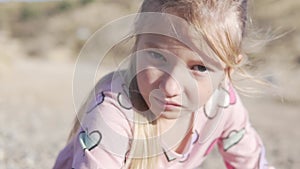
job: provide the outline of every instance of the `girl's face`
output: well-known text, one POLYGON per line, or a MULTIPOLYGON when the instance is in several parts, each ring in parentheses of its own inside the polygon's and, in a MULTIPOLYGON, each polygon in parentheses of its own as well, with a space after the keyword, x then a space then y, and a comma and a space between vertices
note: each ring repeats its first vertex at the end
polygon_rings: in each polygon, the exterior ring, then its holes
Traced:
POLYGON ((137 75, 137 82, 139 90, 147 105, 156 118, 163 118, 174 119, 195 111, 204 105, 224 76, 224 70, 220 63, 209 57, 200 51, 195 52, 188 47, 176 40, 162 35, 146 34, 139 37, 137 45, 136 61, 137 75))

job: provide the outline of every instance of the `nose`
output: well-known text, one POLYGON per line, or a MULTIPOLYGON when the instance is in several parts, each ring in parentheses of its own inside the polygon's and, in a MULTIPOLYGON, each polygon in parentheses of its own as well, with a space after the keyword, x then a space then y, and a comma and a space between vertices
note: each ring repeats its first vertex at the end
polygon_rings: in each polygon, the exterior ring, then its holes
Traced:
POLYGON ((165 73, 161 80, 159 84, 159 89, 164 93, 166 97, 173 97, 178 96, 181 92, 181 88, 177 80, 169 74, 167 73, 165 73))

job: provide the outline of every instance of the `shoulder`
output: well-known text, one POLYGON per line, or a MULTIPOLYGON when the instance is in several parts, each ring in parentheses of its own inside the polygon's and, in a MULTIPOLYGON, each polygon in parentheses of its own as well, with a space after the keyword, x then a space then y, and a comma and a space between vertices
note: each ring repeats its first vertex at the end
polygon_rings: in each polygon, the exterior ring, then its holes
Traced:
POLYGON ((96 116, 92 118, 100 117, 105 119, 103 120, 118 120, 116 119, 124 120, 128 119, 132 113, 132 105, 129 98, 129 89, 125 83, 124 76, 125 71, 120 71, 116 72, 112 72, 106 75, 98 81, 88 98, 87 103, 85 110, 86 116, 96 116))
POLYGON ((228 107, 223 109, 223 123, 222 128, 223 126, 222 132, 223 130, 223 135, 227 135, 231 133, 233 131, 239 131, 243 132, 247 126, 248 128, 250 124, 249 118, 248 111, 245 107, 243 103, 241 98, 238 93, 232 85, 229 85, 228 91, 230 99, 230 103, 228 107))
POLYGON ((88 99, 87 105, 85 110, 85 114, 82 120, 81 125, 81 130, 90 132, 99 133, 101 134, 102 141, 101 142, 104 147, 108 147, 112 148, 111 142, 128 142, 132 135, 132 121, 133 113, 131 103, 128 96, 127 92, 128 90, 119 73, 123 72, 113 72, 100 79, 95 88, 91 93, 88 99))
POLYGON ((246 118, 247 115, 248 117, 248 112, 243 103, 241 98, 235 88, 231 85, 229 85, 228 90, 229 95, 230 99, 230 103, 228 107, 224 109, 224 113, 226 118, 227 116, 227 120, 232 120, 237 121, 242 120, 246 118))
POLYGON ((126 94, 126 87, 123 82, 120 73, 113 72, 100 79, 91 92, 84 105, 78 115, 78 122, 79 126, 77 132, 65 148, 60 154, 57 160, 54 168, 70 167, 77 168, 105 168, 109 166, 112 168, 120 168, 124 164, 124 160, 130 146, 132 135, 132 125, 131 121, 132 114, 131 105, 126 94))
POLYGON ((123 112, 127 110, 131 110, 132 106, 129 97, 129 90, 126 84, 124 77, 125 71, 115 71, 117 72, 112 72, 104 76, 98 81, 93 89, 90 93, 86 101, 86 103, 83 111, 87 114, 92 111, 97 107, 107 107, 107 106, 115 109, 119 109, 122 113, 123 112))

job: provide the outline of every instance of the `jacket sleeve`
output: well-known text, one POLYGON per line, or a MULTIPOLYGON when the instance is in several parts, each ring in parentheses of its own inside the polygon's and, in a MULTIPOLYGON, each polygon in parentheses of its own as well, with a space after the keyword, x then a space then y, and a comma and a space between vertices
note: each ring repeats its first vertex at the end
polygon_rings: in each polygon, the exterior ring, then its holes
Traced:
POLYGON ((248 113, 242 104, 240 99, 235 93, 236 93, 232 88, 229 95, 234 96, 235 100, 233 104, 226 109, 229 109, 225 112, 226 116, 225 122, 224 129, 220 138, 218 142, 218 147, 227 168, 228 169, 274 169, 273 167, 269 166, 266 160, 265 155, 265 150, 261 139, 255 130, 251 125, 249 121, 248 113))
POLYGON ((98 98, 98 102, 94 105, 88 106, 92 108, 87 111, 81 123, 81 128, 73 138, 72 140, 60 154, 54 168, 85 169, 116 169, 121 168, 124 166, 126 158, 126 153, 129 147, 129 142, 131 135, 131 128, 127 117, 120 107, 118 107, 118 103, 113 95, 113 94, 103 92, 98 98))

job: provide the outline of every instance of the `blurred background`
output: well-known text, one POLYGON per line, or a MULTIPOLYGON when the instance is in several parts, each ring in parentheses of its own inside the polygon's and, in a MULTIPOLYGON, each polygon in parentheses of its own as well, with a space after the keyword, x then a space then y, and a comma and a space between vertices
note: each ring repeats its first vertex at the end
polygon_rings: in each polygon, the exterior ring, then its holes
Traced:
MULTIPOLYGON (((0 168, 9 169, 30 168, 51 168, 60 149, 64 146, 75 115, 72 94, 72 81, 76 60, 83 45, 92 34, 104 25, 115 19, 136 12, 142 0, 72 0, 66 1, 60 0, 52 1, 42 0, 34 2, 27 0, 20 1, 0 0, 0 168)), ((254 26, 264 31, 268 30, 282 36, 270 42, 260 51, 251 56, 256 71, 260 72, 261 76, 278 87, 258 97, 243 97, 245 105, 249 110, 252 123, 263 139, 267 149, 267 155, 269 162, 278 168, 287 169, 298 169, 300 165, 300 131, 300 76, 300 1, 294 0, 250 0, 250 10, 254 26)), ((224 168, 221 157, 214 151, 201 168, 224 168)))

